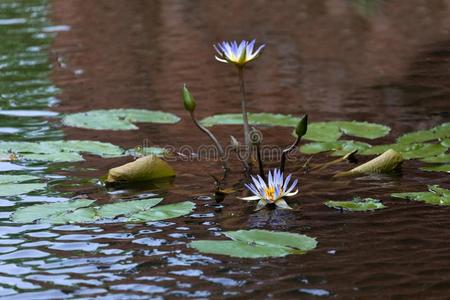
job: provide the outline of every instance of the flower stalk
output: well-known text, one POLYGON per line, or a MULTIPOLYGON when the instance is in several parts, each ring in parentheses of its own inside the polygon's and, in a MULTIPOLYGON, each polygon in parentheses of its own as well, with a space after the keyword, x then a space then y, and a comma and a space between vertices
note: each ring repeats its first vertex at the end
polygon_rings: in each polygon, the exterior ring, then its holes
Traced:
POLYGON ((291 152, 297 147, 300 142, 302 137, 306 134, 307 130, 308 116, 304 115, 300 120, 295 130, 296 135, 296 139, 292 145, 287 148, 283 150, 280 161, 280 169, 281 173, 283 173, 285 168, 285 164, 287 155, 291 152))

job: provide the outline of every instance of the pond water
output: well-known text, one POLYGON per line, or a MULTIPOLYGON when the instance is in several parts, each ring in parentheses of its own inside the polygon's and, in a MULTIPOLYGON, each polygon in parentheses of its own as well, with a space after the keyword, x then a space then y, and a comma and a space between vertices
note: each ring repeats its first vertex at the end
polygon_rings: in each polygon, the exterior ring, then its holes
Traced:
MULTIPOLYGON (((246 74, 250 111, 300 115, 307 112, 311 121, 346 120, 370 121, 391 126, 391 134, 376 143, 391 143, 402 133, 434 126, 450 120, 450 1, 346 1, 336 0, 314 1, 160 1, 100 0, 92 1, 2 0, 0 4, 0 67, 0 141, 91 140, 111 143, 127 149, 142 145, 183 147, 187 145, 195 148, 209 142, 191 123, 181 103, 180 92, 183 83, 187 83, 197 99, 199 117, 240 110, 239 91, 235 69, 213 61, 212 44, 220 40, 254 38, 267 43, 265 54, 250 66, 246 74), (183 119, 176 125, 138 124, 140 130, 120 131, 100 131, 61 126, 60 114, 110 108, 140 108, 174 113, 183 119)), ((305 175, 295 164, 286 167, 300 179, 300 194, 294 198, 294 210, 254 211, 252 205, 241 202, 231 195, 218 205, 213 199, 214 176, 221 177, 220 165, 215 161, 173 161, 177 176, 171 187, 163 189, 147 184, 126 188, 107 189, 98 184, 98 179, 112 167, 131 161, 130 157, 108 159, 84 154, 85 161, 76 163, 0 162, 1 174, 25 174, 38 176, 48 187, 22 195, 0 198, 0 299, 76 299, 223 298, 227 297, 269 299, 289 298, 388 299, 446 299, 450 291, 449 249, 450 208, 390 198, 392 192, 425 190, 429 183, 449 188, 448 173, 419 171, 420 162, 412 160, 406 161, 400 174, 335 180, 330 177, 330 170, 305 175), (17 208, 36 203, 56 202, 82 196, 104 203, 150 195, 164 195, 166 204, 192 199, 198 206, 190 216, 144 224, 49 225, 45 224, 15 224, 8 218, 17 208), (318 248, 304 255, 252 260, 202 254, 186 247, 191 240, 219 238, 221 231, 252 228, 296 232, 318 238, 318 248), (328 200, 349 200, 354 196, 380 198, 388 208, 370 213, 341 213, 322 204, 328 200)), ((261 128, 266 143, 274 145, 291 144, 291 128, 261 128)), ((241 135, 241 126, 212 127, 221 140, 241 135)), ((228 185, 238 185, 243 178, 238 161, 233 161, 228 185)), ((315 162, 330 161, 327 155, 316 155, 315 162)))

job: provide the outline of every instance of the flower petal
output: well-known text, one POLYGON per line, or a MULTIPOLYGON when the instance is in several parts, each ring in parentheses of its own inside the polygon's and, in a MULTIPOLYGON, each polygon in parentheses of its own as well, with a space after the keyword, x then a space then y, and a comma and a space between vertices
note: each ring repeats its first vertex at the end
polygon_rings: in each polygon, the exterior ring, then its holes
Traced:
POLYGON ((258 196, 249 196, 247 197, 237 197, 238 199, 248 201, 260 200, 262 199, 258 196))
POLYGON ((298 189, 297 188, 294 192, 288 193, 285 194, 286 197, 290 197, 296 195, 298 193, 298 189))
POLYGON ((260 200, 257 204, 257 208, 256 206, 255 211, 258 211, 264 208, 267 204, 268 203, 263 200, 260 200))
POLYGON ((292 208, 288 205, 284 199, 281 199, 277 201, 276 200, 275 204, 277 207, 283 209, 287 209, 292 210, 292 208))

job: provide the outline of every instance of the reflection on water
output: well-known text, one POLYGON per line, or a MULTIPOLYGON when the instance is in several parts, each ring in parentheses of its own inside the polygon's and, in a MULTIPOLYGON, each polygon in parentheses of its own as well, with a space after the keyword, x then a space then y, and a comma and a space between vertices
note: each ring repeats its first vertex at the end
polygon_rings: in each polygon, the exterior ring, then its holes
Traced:
MULTIPOLYGON (((213 43, 220 39, 256 37, 268 44, 265 54, 248 72, 249 110, 299 114, 308 111, 311 120, 356 119, 388 124, 394 128, 390 140, 404 131, 429 127, 449 120, 450 6, 449 1, 351 1, 329 0, 247 1, 244 9, 241 1, 189 1, 69 0, 49 2, 45 0, 2 0, 0 6, 0 140, 93 139, 131 148, 145 141, 150 145, 196 146, 207 142, 187 120, 180 101, 180 88, 186 81, 196 95, 200 117, 219 112, 237 112, 239 96, 233 69, 213 62, 213 43), (163 110, 186 118, 176 125, 138 124, 141 130, 119 133, 61 127, 58 112, 77 112, 99 108, 142 108, 163 110)), ((449 274, 445 267, 448 259, 450 225, 448 209, 390 199, 389 193, 400 190, 422 190, 425 184, 449 184, 442 174, 419 172, 415 161, 406 162, 401 175, 333 181, 323 174, 305 176, 299 172, 302 193, 293 204, 295 211, 253 211, 253 207, 228 196, 218 206, 210 196, 220 167, 214 162, 201 162, 201 167, 189 162, 173 162, 178 175, 171 187, 143 186, 105 190, 95 182, 109 168, 127 160, 86 157, 86 162, 71 164, 0 162, 2 174, 33 174, 49 185, 46 190, 0 199, 0 295, 5 299, 114 299, 251 297, 256 298, 359 298, 442 298, 449 293, 449 274), (154 193, 163 194, 169 203, 193 198, 198 207, 191 216, 173 220, 140 224, 49 225, 45 224, 13 224, 8 217, 17 207, 37 203, 65 201, 74 196, 86 196, 104 203, 124 198, 146 197, 154 193), (185 247, 193 239, 218 238, 224 230, 259 228, 305 233, 318 239, 319 247, 306 255, 273 259, 245 260, 203 255, 185 247), (382 199, 389 208, 368 214, 341 214, 324 206, 322 201, 348 199, 355 195, 382 199)), ((275 144, 289 144, 282 136, 291 136, 288 128, 263 128, 265 141, 275 144)), ((241 127, 212 128, 223 139, 239 135, 241 127)), ((241 175, 233 172, 229 182, 238 183, 241 175)))

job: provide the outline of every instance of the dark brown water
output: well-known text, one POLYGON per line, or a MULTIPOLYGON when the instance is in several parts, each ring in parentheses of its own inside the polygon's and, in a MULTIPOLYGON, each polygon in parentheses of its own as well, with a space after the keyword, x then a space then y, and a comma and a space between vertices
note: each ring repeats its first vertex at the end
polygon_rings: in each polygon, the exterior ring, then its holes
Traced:
MULTIPOLYGON (((59 89, 57 102, 44 102, 40 108, 66 113, 105 108, 141 108, 171 112, 184 118, 176 125, 139 124, 139 130, 122 132, 87 130, 61 127, 66 139, 98 140, 130 148, 146 143, 153 146, 197 147, 209 141, 192 125, 182 106, 179 91, 186 82, 197 99, 199 118, 218 113, 241 111, 236 69, 214 61, 212 44, 221 40, 251 38, 267 43, 266 51, 246 72, 250 111, 299 114, 308 113, 311 121, 338 120, 363 120, 390 125, 392 133, 378 142, 393 142, 396 136, 408 131, 428 128, 450 120, 450 1, 342 1, 245 1, 55 0, 45 9, 54 25, 67 25, 56 36, 48 50, 52 64, 50 76, 53 85, 59 89)), ((0 272, 17 284, 4 284, 5 299, 122 299, 177 298, 310 299, 323 298, 346 299, 450 299, 450 209, 392 199, 391 192, 425 190, 427 183, 450 187, 448 174, 419 172, 419 162, 407 161, 401 175, 334 180, 326 172, 306 175, 296 170, 302 192, 294 199, 295 211, 252 211, 253 207, 230 196, 218 206, 214 201, 194 199, 198 209, 189 217, 143 225, 54 226, 44 225, 12 226, 5 219, 0 228, 6 248, 0 272), (215 238, 223 230, 260 228, 301 233, 318 238, 319 246, 305 255, 253 260, 202 255, 185 247, 193 239, 215 238), (347 200, 356 195, 381 199, 389 208, 371 213, 342 213, 323 206, 325 200, 347 200)), ((220 176, 220 165, 215 161, 187 162, 172 162, 177 172, 175 183, 168 191, 152 191, 164 194, 167 202, 176 202, 211 193, 215 187, 212 175, 220 176)), ((76 183, 105 174, 108 169, 130 159, 101 159, 92 157, 83 163, 50 170, 76 183)), ((125 190, 106 190, 94 185, 67 186, 55 179, 55 190, 85 194, 102 202, 109 202, 120 197, 132 197, 151 191, 149 186, 125 190)), ((267 144, 291 144, 290 128, 262 128, 267 144)), ((241 126, 213 127, 213 131, 224 141, 231 135, 240 136, 241 126)), ((234 170, 227 183, 232 186, 242 179, 237 162, 233 162, 234 170)), ((18 202, 38 201, 27 196, 18 202)), ((326 155, 317 157, 315 161, 328 161, 326 155)))

